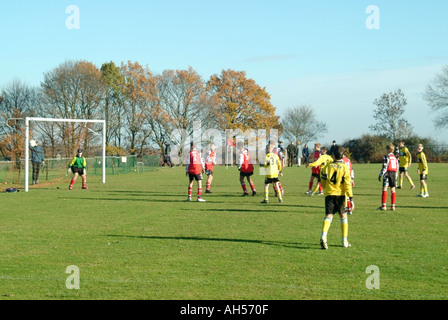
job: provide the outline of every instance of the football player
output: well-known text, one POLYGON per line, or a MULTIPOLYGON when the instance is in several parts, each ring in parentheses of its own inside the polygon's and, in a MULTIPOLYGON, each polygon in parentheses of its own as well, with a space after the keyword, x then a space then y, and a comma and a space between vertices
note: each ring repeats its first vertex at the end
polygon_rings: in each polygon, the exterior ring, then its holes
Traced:
POLYGON ((423 151, 423 144, 418 144, 416 151, 417 149, 418 170, 417 172, 420 176, 420 194, 416 195, 419 197, 429 197, 429 195, 426 181, 428 177, 428 165, 425 153, 423 151))
MULTIPOLYGON (((332 162, 333 162, 333 158, 332 156, 327 154, 327 150, 326 146, 321 148, 321 153, 319 158, 313 162, 308 164, 309 167, 314 168, 323 168, 327 163, 332 162)), ((319 195, 323 195, 322 187, 320 183, 320 177, 318 177, 318 182, 315 187, 312 191, 308 193, 310 195, 308 196, 313 196, 319 190, 320 190, 319 195)))
POLYGON ((251 178, 253 174, 254 169, 249 151, 249 150, 245 148, 242 142, 238 142, 237 147, 239 150, 238 160, 237 163, 238 169, 240 173, 240 183, 243 190, 242 196, 248 196, 249 194, 246 187, 244 179, 246 178, 251 188, 252 192, 252 196, 256 196, 256 190, 253 182, 251 178))
POLYGON ((412 189, 416 188, 411 178, 408 173, 408 168, 411 167, 412 161, 412 157, 407 147, 405 147, 405 143, 402 139, 399 143, 399 183, 398 188, 401 189, 403 185, 403 176, 405 176, 410 184, 412 189))
POLYGON ((208 177, 206 184, 206 188, 205 193, 212 193, 210 189, 213 178, 214 165, 216 164, 215 148, 215 144, 211 142, 210 146, 210 150, 206 153, 205 162, 205 171, 208 177))
POLYGON ((282 193, 278 187, 279 182, 278 177, 283 175, 281 171, 282 169, 282 165, 281 160, 279 156, 273 152, 271 147, 267 145, 266 150, 267 154, 263 165, 265 170, 265 179, 264 200, 260 203, 268 203, 269 199, 269 186, 271 183, 274 185, 274 189, 277 194, 278 199, 281 204, 283 202, 282 193))
POLYGON ((186 174, 189 178, 188 192, 188 196, 187 201, 191 201, 193 184, 196 179, 198 187, 197 196, 197 202, 204 202, 207 200, 202 199, 202 178, 203 180, 202 174, 204 173, 205 165, 204 161, 200 153, 196 148, 196 144, 193 142, 191 142, 190 147, 190 153, 188 159, 187 158, 186 174))
POLYGON ((347 196, 351 204, 354 208, 352 187, 350 173, 349 169, 346 164, 342 161, 343 153, 343 148, 338 146, 334 152, 334 161, 326 164, 322 169, 320 173, 321 179, 321 183, 324 189, 325 199, 325 216, 322 228, 322 232, 320 240, 321 248, 324 249, 328 249, 327 236, 330 227, 335 213, 338 213, 340 218, 342 238, 342 247, 350 247, 351 245, 348 241, 348 222, 346 210, 345 210, 347 196))
POLYGON ((376 209, 379 210, 387 210, 387 193, 388 187, 390 187, 391 193, 391 210, 395 210, 396 194, 395 188, 397 183, 398 166, 398 161, 394 153, 394 145, 391 143, 386 146, 388 154, 384 156, 383 160, 383 164, 378 177, 379 182, 383 177, 382 201, 382 205, 376 209))

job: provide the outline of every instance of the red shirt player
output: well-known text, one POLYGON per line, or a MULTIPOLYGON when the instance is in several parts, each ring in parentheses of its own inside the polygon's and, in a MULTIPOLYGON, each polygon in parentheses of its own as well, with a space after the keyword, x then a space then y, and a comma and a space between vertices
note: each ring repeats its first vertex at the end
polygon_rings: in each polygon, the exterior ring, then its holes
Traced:
POLYGON ((212 193, 210 190, 212 179, 213 181, 213 176, 214 166, 216 162, 215 148, 215 144, 211 142, 210 149, 206 154, 205 159, 205 167, 206 173, 208 177, 206 184, 206 188, 205 192, 208 193, 212 193))
POLYGON ((381 181, 381 177, 383 177, 382 201, 382 205, 377 210, 387 210, 387 188, 390 187, 391 191, 391 210, 395 210, 395 206, 396 196, 395 190, 397 179, 399 164, 397 159, 393 152, 394 152, 394 144, 387 144, 387 150, 388 154, 384 157, 383 161, 383 165, 379 175, 378 180, 381 181))
POLYGON ((254 169, 249 151, 243 147, 243 142, 238 142, 237 147, 240 151, 238 157, 237 165, 240 172, 240 183, 243 190, 242 196, 247 196, 248 192, 244 180, 245 176, 249 183, 252 191, 252 195, 255 196, 256 194, 256 190, 253 182, 251 178, 253 174, 254 169))
MULTIPOLYGON (((319 187, 319 194, 323 194, 323 190, 321 185, 320 182, 320 166, 315 166, 317 167, 312 167, 311 171, 312 171, 309 183, 309 190, 304 194, 307 194, 311 196, 313 193, 313 189, 314 179, 316 179, 319 187)), ((319 143, 315 143, 314 147, 315 150, 312 156, 313 157, 311 162, 315 162, 316 161, 320 158, 321 154, 321 144, 319 143)), ((308 167, 308 161, 305 166, 308 167)))
MULTIPOLYGON (((349 169, 350 173, 352 187, 354 187, 354 181, 355 175, 354 177, 354 172, 351 161, 346 155, 343 155, 342 161, 346 164, 349 169)), ((352 201, 349 201, 347 198, 347 202, 346 209, 347 214, 352 214, 354 207, 352 203, 352 201)))
POLYGON ((198 185, 198 189, 197 202, 205 202, 205 200, 201 198, 202 192, 202 173, 204 172, 205 166, 204 161, 199 151, 197 150, 194 142, 190 143, 191 148, 190 153, 187 162, 186 173, 189 177, 188 196, 187 201, 191 201, 193 183, 195 179, 198 185))

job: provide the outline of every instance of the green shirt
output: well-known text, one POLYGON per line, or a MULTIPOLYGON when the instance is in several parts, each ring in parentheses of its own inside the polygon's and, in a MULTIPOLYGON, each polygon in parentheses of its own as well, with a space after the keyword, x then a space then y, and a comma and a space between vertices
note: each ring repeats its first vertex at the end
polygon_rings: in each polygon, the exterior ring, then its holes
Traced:
POLYGON ((79 168, 85 168, 86 166, 86 159, 83 157, 81 157, 75 156, 72 160, 69 165, 71 167, 73 166, 79 168))

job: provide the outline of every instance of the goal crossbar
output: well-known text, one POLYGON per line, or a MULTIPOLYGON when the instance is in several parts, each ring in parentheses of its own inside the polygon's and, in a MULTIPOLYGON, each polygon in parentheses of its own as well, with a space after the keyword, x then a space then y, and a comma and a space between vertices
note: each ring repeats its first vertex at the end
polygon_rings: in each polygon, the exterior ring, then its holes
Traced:
POLYGON ((81 119, 68 119, 48 118, 30 117, 26 117, 25 120, 26 133, 25 140, 25 184, 24 191, 28 193, 29 185, 29 141, 30 143, 29 134, 29 127, 30 121, 53 122, 64 122, 87 123, 100 123, 103 125, 102 142, 102 183, 105 183, 106 177, 106 120, 81 119))

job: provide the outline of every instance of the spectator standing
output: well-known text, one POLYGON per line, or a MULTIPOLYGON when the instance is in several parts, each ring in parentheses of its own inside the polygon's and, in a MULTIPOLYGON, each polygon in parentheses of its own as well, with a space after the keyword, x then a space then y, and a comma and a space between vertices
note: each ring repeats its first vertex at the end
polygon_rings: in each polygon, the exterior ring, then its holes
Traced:
POLYGON ((297 164, 299 168, 301 166, 302 154, 301 142, 298 140, 297 139, 296 150, 296 154, 297 164))
POLYGON ((38 140, 35 140, 35 146, 31 148, 31 159, 33 171, 32 172, 32 184, 38 184, 39 182, 39 177, 40 167, 45 164, 44 157, 44 153, 43 149, 39 146, 38 140))

